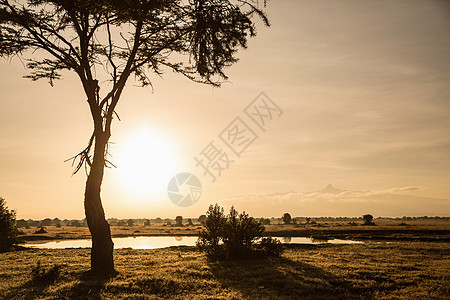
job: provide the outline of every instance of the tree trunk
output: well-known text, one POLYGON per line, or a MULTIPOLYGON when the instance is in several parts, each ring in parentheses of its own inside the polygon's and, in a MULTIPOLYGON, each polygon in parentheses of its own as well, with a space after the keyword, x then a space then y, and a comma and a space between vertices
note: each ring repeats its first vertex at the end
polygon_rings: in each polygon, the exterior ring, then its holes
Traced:
POLYGON ((113 249, 114 245, 111 238, 110 227, 106 220, 100 196, 105 164, 105 149, 109 138, 104 133, 96 135, 95 141, 94 156, 86 184, 84 207, 87 221, 92 238, 91 259, 91 269, 93 273, 101 275, 106 275, 114 272, 113 249))

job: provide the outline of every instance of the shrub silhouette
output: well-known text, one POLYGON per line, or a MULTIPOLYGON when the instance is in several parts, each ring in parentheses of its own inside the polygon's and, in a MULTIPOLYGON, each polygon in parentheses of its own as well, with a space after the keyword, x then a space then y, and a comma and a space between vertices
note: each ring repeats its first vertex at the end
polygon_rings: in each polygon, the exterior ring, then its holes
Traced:
POLYGON ((363 216, 364 224, 362 225, 375 225, 375 223, 373 221, 373 216, 370 214, 366 214, 364 215, 363 216))
POLYGON ((261 223, 264 225, 270 225, 270 219, 266 218, 261 218, 261 223))
POLYGON ((77 220, 73 220, 70 222, 70 226, 76 227, 80 227, 83 225, 77 220))
POLYGON ((224 229, 223 240, 226 253, 232 257, 237 257, 246 256, 251 248, 252 245, 255 240, 261 237, 265 229, 263 225, 255 220, 255 219, 244 212, 240 214, 231 206, 230 212, 227 217, 224 229))
POLYGON ((288 213, 284 213, 284 215, 282 217, 283 222, 286 224, 290 224, 292 220, 291 215, 288 213))
POLYGON ((15 224, 16 216, 15 211, 7 209, 5 198, 0 197, 0 252, 8 251, 13 249, 18 242, 17 238, 18 232, 17 228, 15 224))
POLYGON ((198 219, 198 222, 202 224, 203 225, 206 219, 206 215, 200 215, 198 219))
POLYGON ((262 250, 265 254, 274 255, 278 255, 282 252, 281 243, 270 238, 264 239, 264 242, 254 247, 257 240, 261 238, 265 229, 263 225, 255 219, 244 212, 240 214, 232 206, 229 214, 225 217, 224 210, 217 204, 210 206, 207 212, 204 225, 205 229, 200 234, 196 245, 202 250, 206 252, 208 256, 218 259, 229 258, 244 258, 254 254, 255 250, 262 250))
POLYGON ((34 234, 43 234, 47 233, 47 230, 46 232, 45 227, 41 226, 39 229, 34 232, 34 234))
POLYGON ((226 223, 226 218, 224 214, 224 210, 216 203, 214 206, 210 205, 205 218, 203 224, 206 228, 200 234, 197 242, 197 246, 201 249, 205 251, 209 255, 214 256, 218 256, 220 250, 219 243, 223 236, 223 230, 226 223))
POLYGON ((267 254, 273 256, 279 256, 281 255, 283 251, 283 247, 280 241, 271 237, 266 237, 261 239, 260 246, 263 251, 267 254))
POLYGON ((50 226, 53 225, 53 221, 49 218, 47 218, 45 219, 40 222, 40 226, 42 227, 46 226, 50 226))
POLYGON ((175 218, 176 226, 183 226, 183 218, 182 216, 178 216, 175 218))

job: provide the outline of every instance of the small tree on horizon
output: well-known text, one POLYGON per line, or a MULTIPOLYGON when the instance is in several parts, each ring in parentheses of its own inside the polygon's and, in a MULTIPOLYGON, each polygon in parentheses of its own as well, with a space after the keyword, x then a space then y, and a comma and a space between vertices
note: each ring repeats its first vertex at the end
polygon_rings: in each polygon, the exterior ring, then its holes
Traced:
POLYGON ((204 225, 206 219, 206 215, 200 215, 198 219, 198 222, 203 225, 204 225))
POLYGON ((370 214, 365 214, 364 216, 363 214, 364 225, 374 225, 375 223, 373 221, 373 216, 370 214))
POLYGON ((183 218, 182 216, 178 216, 175 218, 176 226, 183 226, 183 218))
POLYGON ((129 78, 133 76, 143 86, 153 85, 147 73, 162 75, 164 71, 171 70, 182 75, 195 82, 218 86, 228 78, 224 70, 237 62, 236 53, 239 48, 247 48, 247 39, 256 35, 255 23, 251 20, 258 15, 266 26, 270 25, 263 11, 259 9, 257 0, 194 0, 190 1, 174 0, 155 1, 145 0, 129 0, 125 1, 111 0, 30 0, 26 1, 0 0, 0 56, 6 58, 18 56, 24 60, 31 73, 25 77, 35 80, 47 79, 52 86, 56 79, 61 79, 61 71, 72 71, 79 77, 85 96, 79 100, 87 101, 93 122, 93 129, 86 147, 71 159, 75 167, 74 174, 84 167, 87 175, 84 198, 85 215, 92 238, 91 257, 91 271, 96 274, 110 274, 114 272, 113 245, 109 224, 106 220, 101 198, 101 188, 105 167, 115 166, 109 160, 112 122, 115 118, 119 119, 116 108, 129 78))
POLYGON ((282 222, 283 220, 284 224, 290 224, 292 220, 292 218, 290 214, 288 213, 284 213, 282 217, 282 222))

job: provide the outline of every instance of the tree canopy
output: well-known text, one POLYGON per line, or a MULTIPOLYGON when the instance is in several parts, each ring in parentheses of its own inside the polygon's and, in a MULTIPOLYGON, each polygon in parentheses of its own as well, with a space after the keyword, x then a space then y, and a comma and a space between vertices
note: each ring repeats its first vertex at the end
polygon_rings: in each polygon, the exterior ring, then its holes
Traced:
MULTIPOLYGON (((162 75, 165 70, 172 70, 194 81, 219 86, 226 78, 225 69, 237 61, 235 54, 238 49, 247 47, 247 38, 256 35, 255 25, 251 20, 254 15, 260 16, 265 24, 269 25, 267 17, 258 7, 258 1, 250 0, 227 1, 219 0, 98 0, 94 1, 82 0, 28 0, 26 4, 8 0, 0 0, 0 55, 4 57, 19 56, 25 60, 26 66, 31 72, 26 77, 34 80, 47 79, 52 86, 55 80, 60 79, 62 70, 74 70, 81 81, 87 96, 94 123, 94 130, 110 135, 112 119, 117 116, 115 108, 128 78, 132 75, 144 86, 152 84, 149 74, 162 75)), ((85 161, 90 167, 92 163, 90 153, 94 139, 99 137, 93 134, 86 148, 76 158, 80 159, 74 172, 79 170, 85 161)))

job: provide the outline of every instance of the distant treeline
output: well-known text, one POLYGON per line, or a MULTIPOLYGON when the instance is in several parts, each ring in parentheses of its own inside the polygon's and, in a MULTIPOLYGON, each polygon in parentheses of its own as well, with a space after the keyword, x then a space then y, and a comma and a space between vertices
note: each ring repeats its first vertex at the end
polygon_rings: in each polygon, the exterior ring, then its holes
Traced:
MULTIPOLYGON (((169 218, 163 218, 145 219, 141 218, 137 219, 125 219, 109 218, 108 221, 111 226, 149 226, 152 224, 175 225, 183 226, 188 225, 201 225, 206 216, 202 215, 197 218, 184 218, 180 215, 173 219, 169 218)), ((46 218, 41 220, 23 219, 16 220, 16 227, 34 227, 55 226, 59 227, 63 226, 84 227, 88 225, 86 219, 72 219, 46 218)), ((298 224, 303 223, 326 222, 351 222, 362 221, 364 217, 293 217, 292 222, 298 224)), ((426 220, 449 220, 450 217, 441 217, 437 216, 431 217, 427 216, 413 217, 402 216, 404 217, 378 217, 373 219, 396 220, 403 221, 426 220)), ((282 217, 278 218, 273 217, 269 218, 255 218, 264 225, 272 225, 283 224, 284 222, 282 217)))

